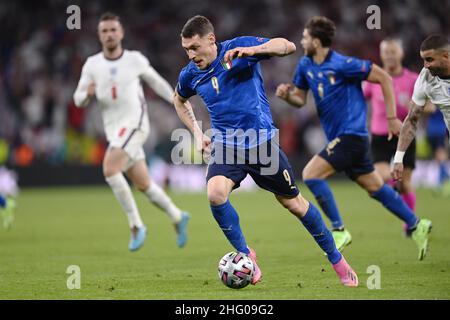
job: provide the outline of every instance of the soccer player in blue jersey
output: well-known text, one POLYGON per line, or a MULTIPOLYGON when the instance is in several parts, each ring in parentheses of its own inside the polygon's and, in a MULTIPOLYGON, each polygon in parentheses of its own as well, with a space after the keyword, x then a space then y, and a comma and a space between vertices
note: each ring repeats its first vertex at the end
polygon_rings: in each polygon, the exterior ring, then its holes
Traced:
POLYGON ((337 249, 330 232, 326 227, 317 208, 300 195, 294 180, 292 169, 284 153, 280 150, 275 138, 277 131, 273 123, 267 98, 265 93, 259 61, 275 56, 285 56, 293 53, 296 49, 293 43, 281 38, 272 39, 252 37, 241 37, 217 43, 213 26, 207 18, 202 16, 195 16, 187 21, 181 32, 181 43, 191 61, 180 73, 175 95, 174 104, 180 118, 193 134, 197 144, 203 151, 210 152, 211 158, 207 173, 207 195, 212 213, 223 232, 236 251, 249 256, 255 264, 255 272, 251 284, 259 283, 262 274, 257 264, 255 251, 248 247, 240 226, 238 214, 229 201, 231 191, 239 187, 241 181, 249 174, 259 186, 273 193, 278 201, 301 221, 305 227, 326 254, 341 282, 346 286, 358 286, 357 276, 337 249), (205 103, 210 115, 213 132, 212 139, 208 138, 200 129, 188 99, 195 95, 199 95, 205 103), (266 172, 268 162, 263 161, 260 151, 264 148, 270 151, 271 162, 277 163, 273 172, 266 172), (257 132, 255 136, 244 137, 246 132, 257 132), (223 149, 226 149, 226 163, 223 163, 223 149), (231 149, 231 160, 228 156, 231 149), (251 158, 256 155, 256 160, 251 158))
POLYGON ((333 234, 337 247, 341 250, 352 241, 350 233, 346 230, 332 193, 325 179, 340 171, 344 171, 348 176, 368 192, 370 196, 382 203, 389 210, 406 223, 411 234, 419 249, 419 261, 424 258, 427 250, 428 234, 431 228, 431 222, 426 219, 419 219, 390 186, 384 183, 382 178, 375 170, 370 156, 369 139, 366 123, 366 114, 367 108, 360 84, 364 80, 380 84, 385 99, 387 120, 389 127, 389 139, 398 134, 402 124, 397 117, 392 81, 389 75, 381 68, 372 62, 342 55, 330 48, 335 31, 335 24, 325 17, 313 17, 305 26, 301 43, 306 55, 299 60, 294 77, 293 84, 280 84, 277 89, 276 95, 294 106, 301 107, 306 103, 307 91, 312 90, 321 124, 330 143, 323 151, 313 157, 303 170, 303 179, 316 198, 323 211, 332 222, 333 234))

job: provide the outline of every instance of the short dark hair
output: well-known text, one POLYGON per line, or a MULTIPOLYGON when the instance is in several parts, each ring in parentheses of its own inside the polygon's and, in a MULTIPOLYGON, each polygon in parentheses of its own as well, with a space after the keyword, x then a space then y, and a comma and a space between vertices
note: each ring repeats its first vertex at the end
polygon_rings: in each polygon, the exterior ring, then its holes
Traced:
POLYGON ((450 48, 450 43, 448 39, 445 35, 441 34, 432 34, 427 37, 422 43, 420 47, 420 51, 423 51, 435 49, 445 49, 449 50, 450 48))
POLYGON ((334 36, 335 35, 336 27, 333 21, 323 16, 315 16, 310 19, 307 23, 305 27, 308 31, 311 36, 319 39, 323 47, 330 47, 334 36))
POLYGON ((214 28, 211 22, 205 17, 200 15, 196 15, 188 20, 183 27, 182 31, 181 32, 181 36, 184 38, 191 38, 195 36, 196 35, 200 35, 198 36, 202 37, 210 33, 214 33, 214 28))
POLYGON ((120 18, 117 14, 110 12, 104 12, 100 17, 99 22, 111 20, 114 20, 120 22, 120 18))

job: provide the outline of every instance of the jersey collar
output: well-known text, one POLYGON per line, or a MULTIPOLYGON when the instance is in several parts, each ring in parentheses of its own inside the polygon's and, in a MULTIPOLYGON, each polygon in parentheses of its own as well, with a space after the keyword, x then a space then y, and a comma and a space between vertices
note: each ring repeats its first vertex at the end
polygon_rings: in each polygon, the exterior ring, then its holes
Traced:
POLYGON ((333 53, 333 51, 330 47, 328 54, 327 52, 327 55, 323 61, 322 63, 318 64, 314 61, 313 57, 309 57, 312 63, 316 66, 322 66, 322 65, 330 60, 333 53))
POLYGON ((104 58, 109 61, 116 61, 120 59, 124 54, 125 53, 125 49, 122 49, 122 51, 120 55, 116 58, 108 58, 103 54, 105 53, 102 53, 104 58))

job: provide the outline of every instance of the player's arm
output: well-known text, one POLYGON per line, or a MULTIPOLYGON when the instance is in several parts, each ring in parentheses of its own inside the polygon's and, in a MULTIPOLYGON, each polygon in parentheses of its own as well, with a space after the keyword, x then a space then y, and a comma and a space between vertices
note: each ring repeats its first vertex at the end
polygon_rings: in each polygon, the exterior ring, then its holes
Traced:
POLYGON ((306 104, 307 96, 307 90, 304 90, 299 88, 294 85, 289 83, 284 83, 286 84, 281 84, 277 86, 276 92, 276 96, 277 96, 283 100, 284 100, 293 106, 300 108, 306 104))
POLYGON ((173 103, 174 92, 171 86, 151 65, 147 65, 144 71, 141 76, 142 78, 155 92, 157 94, 171 104, 173 103))
POLYGON ((394 135, 398 137, 402 123, 397 117, 395 97, 392 79, 389 74, 377 65, 372 63, 372 68, 367 78, 367 81, 380 84, 384 98, 385 103, 386 107, 386 116, 388 121, 389 129, 389 133, 388 140, 391 140, 394 135))
POLYGON ((86 62, 82 70, 81 76, 76 89, 73 96, 74 102, 77 107, 82 107, 86 106, 89 102, 95 95, 95 84, 92 78, 89 73, 88 67, 88 63, 86 62))
POLYGON ((274 38, 260 45, 247 47, 237 47, 229 50, 225 53, 224 57, 224 61, 227 62, 232 60, 236 58, 248 57, 260 55, 269 56, 277 56, 282 57, 291 54, 297 50, 295 44, 283 38, 274 38))
POLYGON ((420 106, 411 101, 410 106, 409 112, 403 123, 400 133, 397 146, 397 150, 394 157, 394 166, 392 171, 392 175, 395 180, 398 180, 402 178, 403 166, 403 158, 406 151, 409 146, 413 140, 415 136, 417 129, 417 125, 420 118, 425 109, 425 105, 420 106))
POLYGON ((196 142, 196 145, 199 151, 202 150, 208 151, 211 142, 210 138, 203 134, 203 133, 197 122, 192 106, 188 100, 182 96, 175 90, 173 101, 176 111, 178 115, 181 120, 192 133, 196 142))

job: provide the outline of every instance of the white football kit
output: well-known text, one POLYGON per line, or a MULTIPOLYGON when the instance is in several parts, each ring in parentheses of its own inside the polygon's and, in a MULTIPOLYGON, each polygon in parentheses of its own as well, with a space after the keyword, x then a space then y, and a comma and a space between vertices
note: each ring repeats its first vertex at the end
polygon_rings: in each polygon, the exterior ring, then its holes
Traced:
POLYGON ((412 99, 415 104, 419 106, 424 106, 428 100, 429 101, 440 109, 444 117, 445 122, 448 129, 450 132, 450 79, 442 79, 437 76, 433 76, 427 68, 423 68, 419 76, 416 81, 413 94, 412 99))
POLYGON ((142 147, 148 136, 150 128, 146 103, 142 86, 142 80, 146 82, 156 93, 170 103, 173 103, 173 89, 165 79, 160 76, 150 64, 147 58, 137 51, 123 50, 122 56, 114 60, 106 58, 102 52, 89 57, 83 67, 80 80, 74 95, 74 102, 79 108, 88 105, 87 88, 91 82, 95 82, 95 95, 102 109, 102 115, 104 127, 109 146, 121 148, 129 155, 131 162, 127 167, 138 160, 146 158, 142 147))

